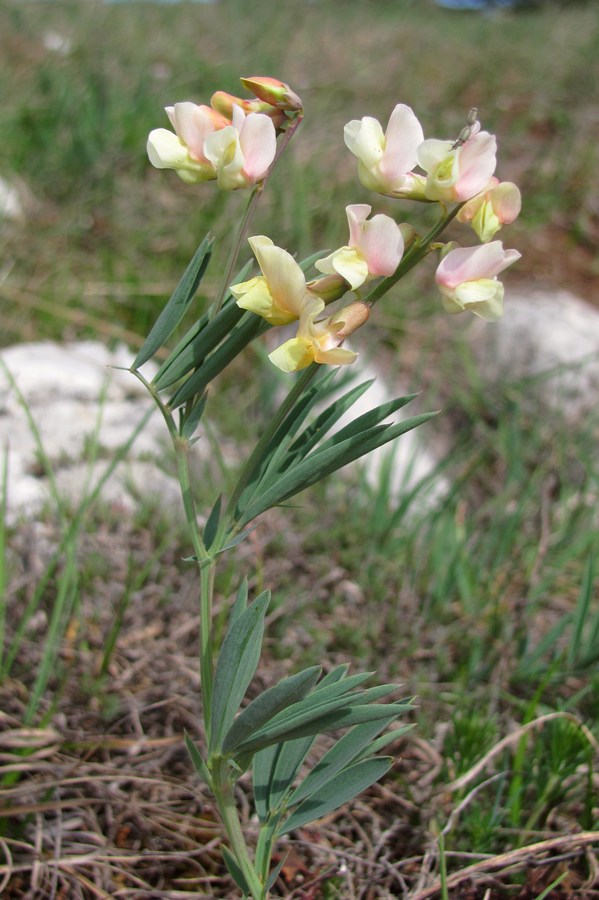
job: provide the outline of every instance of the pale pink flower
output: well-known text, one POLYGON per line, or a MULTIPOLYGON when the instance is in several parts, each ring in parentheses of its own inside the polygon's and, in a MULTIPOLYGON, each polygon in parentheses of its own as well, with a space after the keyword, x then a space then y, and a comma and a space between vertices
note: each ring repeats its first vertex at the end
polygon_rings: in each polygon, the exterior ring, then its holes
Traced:
POLYGON ((371 211, 371 206, 364 204, 356 204, 345 207, 349 226, 349 241, 347 246, 341 247, 325 258, 316 262, 315 267, 324 274, 339 274, 348 282, 352 290, 357 290, 367 279, 391 275, 395 272, 403 254, 404 246, 402 235, 399 226, 389 216, 378 214, 368 221, 367 218, 371 211))
POLYGON ((206 106, 198 106, 188 101, 165 108, 176 133, 161 128, 150 132, 147 148, 151 163, 158 168, 173 168, 185 182, 192 183, 217 179, 219 187, 225 190, 232 190, 252 186, 264 178, 274 158, 276 151, 276 134, 274 124, 268 116, 251 112, 247 117, 237 105, 232 106, 232 122, 228 121, 221 113, 206 106))
POLYGON ((358 175, 362 184, 367 188, 389 196, 423 199, 424 178, 412 171, 417 162, 417 149, 424 139, 423 130, 418 120, 410 107, 404 104, 398 104, 393 110, 385 133, 378 121, 371 117, 365 117, 360 120, 352 120, 344 128, 344 139, 347 147, 359 160, 358 175))
POLYGON ((433 200, 462 202, 470 199, 487 188, 496 166, 496 139, 494 135, 473 128, 470 137, 463 143, 454 144, 450 141, 432 139, 424 141, 418 148, 417 155, 419 165, 428 173, 425 189, 426 199, 433 200))
POLYGON ((443 258, 437 269, 435 280, 441 292, 443 304, 447 312, 454 314, 467 310, 488 321, 496 321, 503 313, 503 303, 504 289, 502 283, 498 281, 496 276, 522 256, 517 250, 504 250, 501 241, 495 241, 490 243, 470 248, 460 248, 452 250, 443 258))
POLYGON ((218 112, 207 106, 185 101, 166 108, 166 112, 174 129, 175 133, 163 128, 153 130, 148 137, 147 150, 150 161, 156 168, 174 169, 186 183, 196 183, 217 178, 216 172, 212 164, 207 158, 204 150, 206 139, 217 130, 229 125, 228 120, 218 112))
POLYGON ((510 182, 500 182, 493 176, 487 189, 466 203, 458 212, 457 218, 460 222, 469 223, 480 239, 485 243, 492 239, 503 224, 509 224, 515 220, 521 211, 521 196, 518 187, 510 182))
POLYGON ((232 124, 207 136, 204 145, 205 156, 214 167, 219 187, 225 190, 234 190, 254 185, 264 178, 276 154, 276 133, 274 124, 268 116, 260 113, 250 113, 247 117, 237 105, 233 105, 232 116, 232 124))

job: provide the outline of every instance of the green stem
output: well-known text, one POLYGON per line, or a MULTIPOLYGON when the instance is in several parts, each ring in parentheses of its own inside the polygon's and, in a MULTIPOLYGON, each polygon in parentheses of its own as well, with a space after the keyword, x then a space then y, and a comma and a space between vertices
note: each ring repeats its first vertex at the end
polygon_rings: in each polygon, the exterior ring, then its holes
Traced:
POLYGON ((163 416, 170 434, 176 457, 178 477, 186 520, 193 547, 200 571, 200 669, 206 732, 209 739, 213 684, 213 647, 212 614, 215 568, 215 560, 205 547, 199 528, 195 503, 192 491, 189 464, 190 442, 178 433, 172 414, 169 409, 162 401, 155 387, 151 384, 136 370, 132 370, 134 375, 142 382, 155 401, 163 416))
POLYGON ((241 247, 245 239, 252 218, 264 188, 265 180, 254 187, 238 229, 234 243, 229 254, 222 283, 215 303, 210 312, 210 317, 214 318, 220 310, 224 301, 233 273, 241 247))
POLYGON ((228 837, 231 849, 250 890, 253 900, 266 900, 266 891, 251 861, 236 807, 233 788, 233 783, 229 776, 228 762, 224 759, 220 758, 214 761, 212 772, 213 791, 222 820, 228 837))
POLYGON ((272 438, 320 368, 319 364, 313 362, 300 376, 256 444, 242 471, 229 501, 227 510, 228 514, 234 517, 237 504, 243 491, 263 461, 264 455, 272 438))
POLYGON ((213 647, 214 639, 212 626, 213 616, 213 600, 216 563, 212 558, 208 563, 200 567, 200 669, 206 740, 209 745, 211 734, 211 716, 213 692, 214 669, 213 664, 213 647))
POLYGON ((409 250, 404 256, 394 274, 384 279, 364 298, 364 302, 374 305, 380 299, 410 270, 427 255, 432 244, 440 235, 457 214, 464 204, 460 202, 449 213, 438 221, 422 239, 417 239, 409 250))
POLYGON ((211 318, 217 315, 223 304, 241 247, 245 239, 250 223, 268 180, 277 162, 289 143, 302 120, 302 116, 298 115, 290 124, 285 132, 277 148, 275 156, 271 165, 263 180, 254 187, 238 229, 237 234, 229 255, 222 283, 215 303, 210 314, 211 318))

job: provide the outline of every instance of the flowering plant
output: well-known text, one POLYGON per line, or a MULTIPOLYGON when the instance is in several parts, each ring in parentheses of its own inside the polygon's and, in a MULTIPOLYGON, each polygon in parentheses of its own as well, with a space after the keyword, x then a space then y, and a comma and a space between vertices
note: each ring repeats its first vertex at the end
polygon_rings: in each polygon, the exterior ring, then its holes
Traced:
POLYGON ((514 221, 521 205, 518 190, 495 179, 496 137, 481 130, 474 110, 456 141, 426 140, 413 110, 401 103, 394 108, 386 131, 370 116, 345 127, 345 143, 358 160, 358 176, 365 188, 398 199, 438 205, 440 217, 424 236, 384 214, 374 214, 368 204, 347 206, 349 242, 327 255, 319 254, 301 263, 267 236, 258 234, 247 239, 261 272, 250 277, 250 261, 234 276, 254 211, 274 164, 297 130, 303 117, 301 99, 285 84, 270 77, 242 79, 253 100, 218 91, 206 107, 184 101, 166 109, 174 131, 156 129, 149 135, 148 154, 154 167, 174 169, 189 185, 212 180, 223 190, 252 190, 214 303, 197 318, 148 381, 139 369, 170 340, 191 305, 211 257, 212 237, 204 238, 130 369, 146 385, 164 417, 176 454, 183 502, 200 583, 200 664, 203 705, 203 740, 185 739, 193 764, 213 793, 229 841, 222 854, 230 874, 244 896, 265 900, 283 864, 271 869, 273 849, 278 838, 335 809, 386 774, 392 759, 378 754, 406 728, 389 728, 410 706, 410 700, 391 699, 397 685, 364 687, 368 674, 348 674, 348 666, 312 667, 286 678, 248 702, 244 698, 259 663, 269 591, 249 601, 247 581, 242 580, 230 605, 225 636, 219 641, 211 613, 218 558, 247 537, 259 516, 356 459, 425 422, 432 413, 397 421, 390 418, 412 398, 404 396, 382 405, 331 432, 363 392, 364 384, 330 402, 331 367, 353 363, 358 355, 343 343, 367 322, 373 308, 410 269, 437 249, 443 253, 435 278, 448 313, 467 311, 491 321, 502 314, 503 288, 496 276, 521 255, 490 239, 504 222, 514 221), (300 372, 242 467, 228 499, 218 496, 200 528, 188 457, 206 409, 209 385, 251 342, 270 329, 295 324, 298 331, 269 353, 269 362, 285 373, 300 372), (253 851, 246 842, 235 801, 234 785, 242 774, 251 771, 259 830, 253 851), (471 224, 484 244, 460 248, 438 240, 453 219, 471 224), (306 773, 306 759, 318 734, 349 729, 306 773), (320 275, 307 279, 312 265, 320 275))

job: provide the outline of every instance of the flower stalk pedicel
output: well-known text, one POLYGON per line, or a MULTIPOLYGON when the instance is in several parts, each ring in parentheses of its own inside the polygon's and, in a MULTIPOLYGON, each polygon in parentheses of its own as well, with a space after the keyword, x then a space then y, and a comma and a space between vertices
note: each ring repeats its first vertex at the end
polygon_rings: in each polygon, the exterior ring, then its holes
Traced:
POLYGON ((184 101, 166 109, 175 132, 157 128, 147 141, 150 160, 157 168, 170 168, 191 185, 213 180, 224 191, 251 188, 250 199, 238 226, 214 302, 180 338, 149 383, 139 370, 173 335, 193 301, 211 257, 212 238, 203 240, 130 369, 147 388, 163 415, 175 452, 190 542, 200 585, 200 663, 203 715, 198 739, 185 738, 194 767, 213 793, 227 839, 221 856, 241 896, 265 900, 274 877, 271 862, 276 842, 282 836, 334 810, 385 775, 392 762, 379 751, 406 729, 391 726, 410 708, 410 701, 393 699, 398 686, 363 687, 368 674, 348 674, 348 666, 313 666, 280 681, 247 703, 245 696, 259 663, 269 601, 268 590, 251 599, 245 577, 230 602, 224 638, 214 627, 212 610, 218 561, 248 536, 260 514, 289 501, 301 491, 429 419, 432 413, 397 420, 395 416, 412 398, 408 396, 386 402, 332 433, 337 420, 350 412, 364 384, 331 402, 329 387, 337 366, 353 363, 358 354, 343 343, 368 323, 374 308, 411 269, 439 247, 446 250, 435 276, 447 312, 465 311, 493 321, 502 313, 503 287, 496 276, 520 256, 497 241, 474 247, 443 246, 439 238, 454 219, 471 224, 483 242, 490 240, 499 225, 513 220, 519 211, 519 192, 494 179, 496 142, 471 116, 457 141, 426 141, 414 112, 404 104, 396 105, 385 132, 371 116, 347 123, 344 142, 357 159, 362 186, 395 199, 438 203, 439 217, 426 233, 362 204, 348 205, 349 242, 328 255, 301 263, 265 234, 248 238, 260 273, 250 274, 251 259, 235 283, 234 276, 255 209, 275 163, 296 132, 303 115, 301 99, 286 83, 263 76, 241 79, 252 100, 217 90, 208 107, 184 101), (214 379, 266 330, 291 325, 297 329, 272 351, 266 364, 297 376, 238 473, 230 472, 228 498, 218 493, 200 528, 189 459, 191 446, 209 405, 219 394, 206 394, 214 379), (254 849, 247 840, 235 799, 235 785, 242 773, 251 773, 259 829, 254 849), (307 757, 318 734, 351 728, 313 767, 306 770, 307 757))

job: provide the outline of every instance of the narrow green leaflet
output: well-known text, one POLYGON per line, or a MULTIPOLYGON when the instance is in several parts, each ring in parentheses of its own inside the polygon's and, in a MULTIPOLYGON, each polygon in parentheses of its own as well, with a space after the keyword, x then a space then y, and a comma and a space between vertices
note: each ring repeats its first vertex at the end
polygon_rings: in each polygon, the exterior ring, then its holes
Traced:
POLYGON ((279 809, 283 803, 283 799, 290 791, 301 766, 314 743, 316 735, 310 735, 279 744, 280 750, 275 760, 269 784, 268 801, 270 811, 279 809))
POLYGON ((337 444, 323 449, 319 448, 290 470, 284 473, 282 477, 270 486, 247 507, 239 509, 237 521, 238 526, 242 527, 264 511, 282 503, 301 491, 355 460, 425 422, 437 413, 426 413, 393 425, 378 425, 364 433, 355 435, 337 444))
MULTIPOLYGON (((253 780, 256 811, 261 821, 265 821, 271 811, 277 808, 283 795, 289 790, 298 771, 314 741, 314 735, 269 746, 255 754, 253 761, 253 780)), ((323 677, 319 685, 319 690, 344 679, 349 668, 349 664, 341 664, 333 669, 323 677)))
POLYGON ((236 755, 243 756, 258 751, 271 744, 348 727, 377 719, 387 718, 395 712, 400 715, 406 708, 405 703, 375 704, 360 704, 358 696, 353 704, 330 704, 328 709, 306 713, 293 721, 283 721, 275 725, 270 724, 259 730, 251 737, 237 748, 236 755))
POLYGON ((240 714, 234 722, 223 741, 222 750, 225 754, 231 753, 244 740, 257 729, 261 727, 278 713, 303 698, 312 688, 321 674, 321 668, 316 665, 283 680, 265 691, 251 702, 240 714))
POLYGON ((251 897, 251 891, 244 874, 237 862, 234 856, 227 846, 223 844, 220 848, 226 867, 237 886, 242 892, 244 896, 251 897))
POLYGON ((180 434, 185 438, 189 440, 193 435, 197 428, 204 412, 208 395, 206 393, 196 401, 191 411, 182 414, 181 419, 180 434))
POLYGON ((286 834, 328 814, 356 796, 384 776, 392 764, 392 759, 388 757, 375 757, 357 763, 341 771, 320 789, 317 797, 309 797, 301 803, 298 807, 284 823, 278 833, 280 835, 286 834))
POLYGON ((371 409, 352 421, 319 445, 318 450, 322 451, 332 446, 340 444, 346 440, 366 433, 385 419, 401 409, 413 400, 416 395, 412 394, 400 397, 371 409))
POLYGON ((234 604, 230 616, 230 627, 238 617, 246 610, 248 603, 248 598, 249 588, 247 576, 244 576, 239 586, 234 604))
POLYGON ((332 777, 355 761, 363 750, 370 745, 374 738, 398 716, 400 712, 396 710, 391 712, 389 718, 365 723, 354 727, 341 738, 334 745, 320 760, 316 766, 312 769, 289 798, 288 803, 290 807, 295 806, 308 797, 317 793, 332 777))
POLYGON ((228 336, 206 359, 198 370, 192 374, 188 378, 175 393, 171 399, 169 404, 171 408, 175 408, 197 394, 202 392, 211 381, 257 336, 264 333, 271 327, 265 320, 250 312, 246 312, 231 331, 228 336))
POLYGON ((152 381, 159 391, 169 387, 193 369, 199 367, 207 356, 230 332, 245 313, 235 302, 228 302, 212 320, 207 312, 197 325, 192 327, 184 339, 171 355, 169 364, 162 367, 152 381))
POLYGON ((211 734, 210 753, 220 750, 222 739, 229 729, 258 664, 264 627, 264 618, 270 599, 270 592, 265 591, 232 623, 224 639, 217 661, 214 683, 213 703, 211 714, 211 734))
POLYGON ((193 257, 171 297, 159 316, 133 363, 132 369, 137 369, 150 359, 154 354, 170 337, 180 322, 194 297, 209 262, 213 240, 211 236, 207 235, 202 242, 193 257))
POLYGON ((219 495, 216 500, 213 506, 205 524, 202 535, 204 544, 207 550, 210 550, 217 532, 220 519, 222 503, 222 495, 219 495))
POLYGON ((211 777, 206 765, 191 737, 186 732, 184 736, 185 745, 193 765, 196 771, 209 787, 211 784, 211 777))

